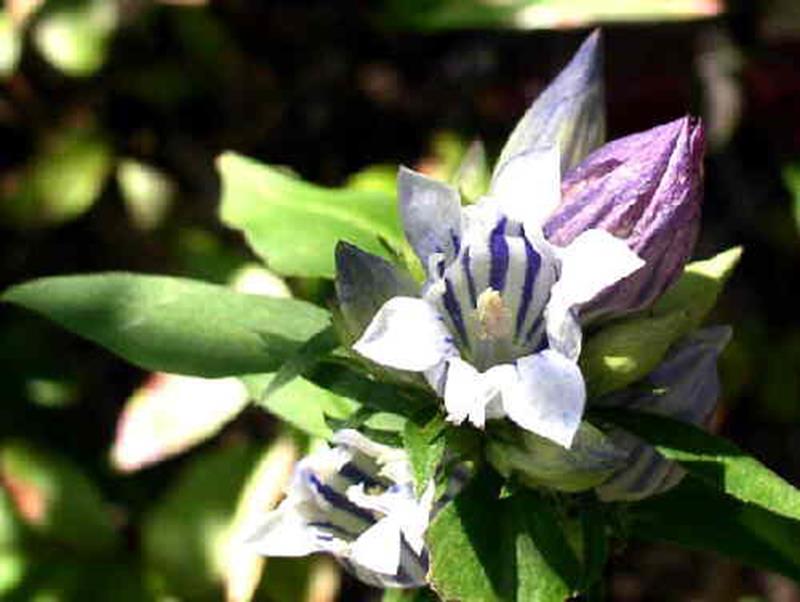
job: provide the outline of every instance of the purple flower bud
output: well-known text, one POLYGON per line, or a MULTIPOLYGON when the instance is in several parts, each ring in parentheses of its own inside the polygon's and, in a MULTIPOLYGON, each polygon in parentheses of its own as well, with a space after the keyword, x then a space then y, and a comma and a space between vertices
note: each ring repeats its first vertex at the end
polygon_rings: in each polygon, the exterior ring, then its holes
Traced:
POLYGON ((593 153, 566 175, 562 183, 562 203, 545 224, 545 234, 551 242, 560 246, 566 245, 588 228, 601 228, 625 240, 630 248, 646 262, 642 268, 602 292, 580 310, 585 320, 603 315, 627 313, 648 307, 679 277, 692 252, 699 230, 704 140, 703 126, 698 118, 685 117, 652 129, 610 142, 593 153))

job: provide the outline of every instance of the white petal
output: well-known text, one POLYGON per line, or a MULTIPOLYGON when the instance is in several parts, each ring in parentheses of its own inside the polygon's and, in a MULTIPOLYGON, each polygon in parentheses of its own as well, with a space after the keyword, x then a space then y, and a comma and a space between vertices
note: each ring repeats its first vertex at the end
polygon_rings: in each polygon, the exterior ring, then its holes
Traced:
POLYGON ((496 201, 501 211, 511 219, 521 223, 526 227, 526 231, 540 229, 546 218, 555 210, 561 199, 560 157, 558 146, 545 149, 528 151, 514 157, 504 164, 493 180, 490 194, 496 201))
POLYGON ((503 407, 509 418, 523 428, 569 448, 581 422, 586 396, 583 378, 577 365, 554 350, 549 349, 539 353, 524 357, 517 360, 518 381, 503 391, 503 407))
POLYGON ((587 302, 603 290, 642 267, 646 263, 630 249, 624 241, 601 229, 591 229, 582 233, 559 253, 561 261, 561 275, 558 282, 553 286, 552 294, 562 298, 573 306, 587 302))
POLYGON ((245 541, 253 547, 258 554, 266 556, 294 557, 305 556, 317 552, 326 551, 327 546, 321 546, 319 541, 314 537, 314 532, 306 523, 305 518, 292 508, 281 508, 268 513, 261 524, 255 528, 245 541))
POLYGON ((408 297, 395 297, 386 302, 381 308, 362 336, 353 347, 355 351, 380 364, 394 368, 412 371, 423 371, 431 368, 444 359, 455 352, 453 341, 440 316, 430 304, 424 300, 408 297))
POLYGON ((425 544, 424 539, 424 535, 428 526, 435 493, 435 483, 431 480, 420 498, 419 502, 407 507, 405 511, 400 515, 399 519, 404 536, 406 541, 412 549, 417 555, 421 555, 425 544))
POLYGON ((373 572, 389 575, 393 575, 397 573, 400 563, 402 545, 401 540, 401 532, 398 524, 391 516, 381 520, 361 534, 351 546, 350 551, 350 560, 355 563, 373 572))
POLYGON ((448 363, 447 381, 445 387, 445 407, 448 413, 447 420, 458 425, 468 418, 473 425, 483 429, 487 417, 496 418, 503 416, 495 408, 503 390, 517 380, 515 367, 510 364, 503 364, 494 366, 482 374, 470 364, 459 358, 451 358, 448 363))
POLYGON ((479 385, 480 374, 472 365, 459 358, 451 358, 448 362, 444 399, 445 407, 447 411, 447 420, 455 424, 460 424, 468 417, 472 410, 479 385))
POLYGON ((551 347, 574 361, 580 355, 581 341, 581 331, 577 316, 578 305, 589 301, 601 291, 642 267, 645 262, 627 247, 625 242, 600 229, 591 229, 582 233, 568 246, 558 251, 561 262, 561 273, 558 281, 552 286, 550 299, 545 312, 547 333, 551 347))

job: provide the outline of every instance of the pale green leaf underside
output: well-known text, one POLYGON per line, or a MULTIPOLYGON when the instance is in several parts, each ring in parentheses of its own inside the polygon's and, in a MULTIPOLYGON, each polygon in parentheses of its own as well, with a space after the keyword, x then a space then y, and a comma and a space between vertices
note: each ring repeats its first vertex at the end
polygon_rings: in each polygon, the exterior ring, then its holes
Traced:
POLYGON ((334 253, 336 242, 343 240, 370 252, 390 258, 381 238, 398 251, 404 249, 405 245, 394 196, 379 190, 349 189, 328 189, 304 182, 275 168, 229 152, 220 156, 217 163, 222 181, 221 219, 228 226, 242 230, 252 249, 268 263, 270 269, 283 275, 332 278, 335 272, 334 253))

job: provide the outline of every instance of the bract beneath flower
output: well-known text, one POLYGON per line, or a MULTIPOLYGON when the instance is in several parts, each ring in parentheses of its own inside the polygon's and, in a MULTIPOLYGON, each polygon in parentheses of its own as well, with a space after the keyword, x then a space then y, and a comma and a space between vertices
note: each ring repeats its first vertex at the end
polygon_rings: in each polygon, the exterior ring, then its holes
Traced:
POLYGON ((332 553, 341 564, 362 581, 377 587, 418 587, 424 585, 427 568, 427 553, 424 548, 423 536, 428 524, 435 490, 430 484, 419 500, 415 497, 411 469, 404 451, 376 443, 353 430, 341 430, 334 435, 333 446, 307 456, 298 463, 287 496, 277 509, 267 514, 248 539, 258 553, 268 556, 302 556, 318 552, 332 553))
POLYGON ((449 420, 457 424, 467 420, 482 429, 487 418, 508 418, 525 428, 568 448, 581 421, 585 399, 585 384, 576 362, 580 352, 581 332, 575 310, 602 290, 641 267, 642 261, 621 241, 601 230, 588 230, 563 249, 552 246, 542 235, 542 223, 560 201, 559 153, 556 149, 526 152, 508 161, 495 177, 488 195, 472 206, 461 209, 458 197, 448 186, 404 168, 399 173, 399 200, 407 237, 428 271, 420 298, 395 297, 384 304, 353 348, 366 357, 388 367, 425 373, 431 386, 443 397, 449 420))

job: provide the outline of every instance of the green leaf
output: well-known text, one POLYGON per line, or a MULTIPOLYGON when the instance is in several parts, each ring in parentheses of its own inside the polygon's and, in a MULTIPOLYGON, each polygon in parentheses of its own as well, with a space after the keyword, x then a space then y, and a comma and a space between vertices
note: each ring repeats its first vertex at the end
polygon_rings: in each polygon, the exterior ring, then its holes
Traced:
POLYGON ((423 415, 407 421, 403 432, 403 443, 408 455, 414 474, 415 488, 417 495, 421 495, 434 475, 443 458, 445 449, 445 423, 440 413, 427 411, 423 415))
POLYGON ((738 501, 688 476, 679 487, 667 493, 624 508, 620 516, 624 530, 623 536, 635 539, 670 542, 695 549, 715 551, 750 565, 777 572, 800 581, 800 522, 786 518, 753 505, 738 501))
POLYGON ((430 575, 434 589, 445 600, 458 600, 462 602, 528 601, 543 602, 562 602, 576 588, 580 573, 579 565, 563 533, 558 514, 546 497, 529 489, 498 500, 499 480, 492 473, 482 473, 462 493, 444 507, 429 527, 427 540, 431 556, 430 575))
POLYGON ((146 564, 163 579, 166 592, 169 596, 190 600, 223 600, 222 584, 225 577, 226 563, 235 545, 240 545, 243 534, 232 531, 239 494, 258 459, 258 450, 246 444, 235 443, 222 448, 215 449, 195 457, 174 482, 166 494, 144 519, 142 533, 142 546, 146 564))
POLYGON ((326 416, 345 419, 352 415, 360 405, 347 398, 322 388, 302 378, 296 378, 267 397, 263 397, 263 392, 267 389, 274 374, 245 375, 242 378, 256 404, 302 431, 314 436, 329 439, 333 433, 326 420, 326 416))
POLYGON ((743 251, 742 247, 733 247, 706 260, 693 262, 687 265, 682 276, 675 285, 662 296, 655 305, 652 311, 653 315, 666 315, 676 311, 684 311, 685 319, 684 326, 679 338, 696 329, 714 306, 725 284, 732 274, 740 259, 743 251))
POLYGON ((612 324, 604 328, 588 340, 582 350, 579 362, 590 396, 599 396, 612 391, 620 389, 641 379, 654 369, 660 362, 671 345, 677 340, 684 329, 685 319, 684 315, 678 311, 661 316, 635 318, 612 324))
POLYGON ((132 363, 149 370, 213 377, 272 371, 278 368, 309 338, 328 325, 328 312, 310 304, 290 299, 277 299, 237 293, 227 288, 187 279, 119 273, 106 273, 81 276, 63 276, 39 279, 13 287, 4 292, 0 299, 36 311, 73 332, 104 346, 132 363))
POLYGON ((268 262, 270 268, 281 274, 296 276, 332 278, 334 274, 334 252, 337 241, 344 240, 365 250, 392 259, 381 239, 397 250, 405 249, 406 245, 401 228, 394 197, 379 190, 349 189, 327 189, 304 182, 277 169, 232 153, 225 153, 219 157, 217 164, 222 180, 221 220, 228 226, 242 230, 254 251, 268 262))
POLYGON ((329 326, 309 339, 290 357, 286 361, 270 381, 266 389, 260 397, 262 401, 267 401, 269 397, 298 377, 315 366, 322 359, 339 346, 339 338, 334 328, 329 326))
POLYGON ((406 387, 380 382, 349 367, 338 363, 330 362, 323 362, 313 371, 305 375, 307 379, 319 386, 340 396, 353 400, 366 407, 382 412, 408 417, 412 417, 426 408, 436 404, 436 401, 425 393, 406 387))
POLYGON ((22 522, 33 531, 51 542, 67 546, 73 550, 93 555, 105 555, 113 552, 119 542, 110 511, 98 490, 85 474, 70 462, 65 459, 21 443, 11 443, 0 449, 0 482, 7 489, 9 499, 22 522))
POLYGON ((661 297, 651 310, 632 318, 614 322, 604 327, 585 342, 579 362, 591 396, 597 396, 620 389, 641 379, 657 366, 670 346, 698 327, 714 305, 725 283, 732 273, 741 256, 742 248, 735 247, 706 260, 688 264, 678 282, 661 297))
POLYGON ((744 502, 748 502, 780 515, 800 520, 800 491, 752 457, 747 455, 732 443, 692 425, 673 419, 643 412, 617 409, 596 410, 596 415, 640 437, 654 446, 666 458, 679 462, 689 471, 706 484, 744 502))

